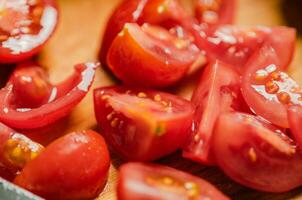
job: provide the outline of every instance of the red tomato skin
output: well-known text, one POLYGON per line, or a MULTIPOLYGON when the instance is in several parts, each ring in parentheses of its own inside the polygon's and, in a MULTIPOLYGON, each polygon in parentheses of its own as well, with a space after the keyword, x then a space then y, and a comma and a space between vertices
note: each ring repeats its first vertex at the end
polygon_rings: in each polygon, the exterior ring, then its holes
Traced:
POLYGON ((302 166, 302 155, 298 152, 294 142, 280 131, 275 128, 266 121, 257 120, 256 116, 240 113, 230 112, 221 114, 216 123, 212 149, 216 157, 216 161, 223 171, 233 180, 245 186, 261 191, 278 193, 289 191, 302 185, 302 176, 300 173, 302 166))
MULTIPOLYGON (((166 93, 143 89, 128 87, 107 87, 103 88, 99 88, 94 90, 94 99, 95 113, 97 121, 107 142, 118 155, 124 160, 139 161, 150 161, 155 160, 172 153, 183 145, 190 135, 193 116, 193 108, 189 102, 173 95, 166 93), (154 95, 159 94, 163 100, 177 104, 178 107, 182 106, 183 114, 174 118, 163 120, 165 133, 161 135, 156 135, 156 133, 152 132, 148 126, 144 124, 141 124, 139 120, 134 118, 128 117, 125 114, 118 110, 114 110, 113 107, 109 105, 104 97, 109 96, 114 96, 118 94, 124 94, 127 90, 137 94, 142 92, 148 95, 154 95), (123 128, 117 130, 117 127, 112 127, 111 122, 108 118, 111 113, 119 113, 117 118, 124 122, 123 128), (127 127, 135 127, 136 132, 134 134, 127 131, 127 127)), ((142 109, 141 111, 143 116, 144 109, 142 109)), ((152 119, 151 123, 155 122, 152 119)))
POLYGON ((302 108, 299 106, 290 106, 288 110, 288 116, 291 133, 299 147, 300 149, 302 146, 302 133, 301 129, 302 117, 302 108))
POLYGON ((71 76, 61 83, 57 85, 53 85, 53 90, 54 98, 48 97, 52 100, 40 106, 32 108, 14 108, 17 106, 13 104, 14 95, 19 95, 14 93, 13 86, 13 75, 5 87, 0 90, 0 121, 14 128, 21 129, 34 129, 44 127, 53 123, 69 114, 72 108, 74 108, 86 95, 89 89, 93 82, 95 72, 97 65, 93 63, 87 63, 83 64, 79 64, 75 66, 75 72, 71 76))
MULTIPOLYGON (((23 47, 25 43, 28 46, 33 46, 23 51, 21 47, 16 49, 18 42, 13 42, 7 44, 7 46, 12 46, 12 48, 6 48, 1 45, 0 50, 0 63, 16 63, 24 61, 30 58, 39 53, 47 41, 51 38, 55 31, 59 20, 59 10, 56 1, 52 0, 42 0, 43 3, 45 7, 44 7, 47 11, 43 11, 44 19, 45 17, 44 22, 39 22, 45 24, 41 26, 52 26, 47 28, 43 27, 44 31, 41 30, 41 32, 44 32, 44 35, 39 36, 40 37, 39 39, 35 38, 32 38, 29 42, 28 39, 24 39, 20 41, 19 42, 23 43, 22 45, 23 47), (18 53, 13 53, 13 51, 18 51, 18 53)), ((33 37, 37 37, 38 36, 33 36, 33 37)))
POLYGON ((210 150, 213 130, 216 120, 222 112, 238 110, 249 112, 249 108, 245 103, 240 90, 240 75, 230 66, 218 61, 211 63, 205 68, 198 85, 194 92, 191 100, 195 108, 195 116, 194 120, 195 124, 195 130, 191 136, 188 144, 184 147, 183 156, 197 162, 209 165, 213 165, 215 162, 210 150))
POLYGON ((14 181, 14 183, 30 191, 48 199, 88 199, 97 197, 105 185, 110 165, 110 157, 104 139, 98 133, 88 130, 90 131, 75 132, 64 136, 56 140, 52 143, 35 159, 28 163, 14 181))
POLYGON ((140 199, 149 200, 171 200, 190 199, 189 195, 187 194, 185 189, 180 186, 180 188, 176 188, 166 189, 161 188, 155 184, 153 185, 147 182, 152 178, 170 178, 175 181, 178 181, 182 183, 188 183, 188 182, 196 184, 200 189, 201 191, 194 196, 194 199, 199 200, 208 198, 218 200, 226 200, 230 198, 228 198, 212 185, 206 181, 200 178, 198 178, 189 174, 166 166, 157 165, 153 164, 133 163, 128 163, 120 166, 120 172, 118 182, 117 190, 117 194, 118 200, 142 200, 140 199))
MULTIPOLYGON (((157 38, 154 38, 142 30, 145 27, 140 27, 135 24, 126 24, 122 32, 114 40, 109 50, 107 60, 109 67, 118 78, 128 85, 137 85, 147 87, 166 87, 174 84, 181 80, 185 76, 191 65, 195 62, 199 55, 199 51, 195 46, 190 44, 187 46, 180 49, 176 47, 173 41, 161 41, 157 38)), ((171 35, 171 40, 175 37, 171 35)))

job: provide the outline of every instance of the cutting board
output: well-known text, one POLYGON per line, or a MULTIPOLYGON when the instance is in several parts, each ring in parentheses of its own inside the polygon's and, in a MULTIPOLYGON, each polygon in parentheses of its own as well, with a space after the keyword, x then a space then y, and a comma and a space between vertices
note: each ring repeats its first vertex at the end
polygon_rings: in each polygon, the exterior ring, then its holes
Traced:
MULTIPOLYGON (((39 61, 49 70, 51 81, 58 82, 64 79, 72 72, 74 64, 89 61, 97 61, 97 53, 101 43, 101 39, 107 20, 115 6, 119 3, 119 0, 58 0, 59 6, 61 12, 60 21, 56 32, 38 57, 39 61)), ((302 12, 300 17, 295 15, 296 11, 302 10, 302 7, 295 6, 295 0, 238 0, 238 10, 236 18, 236 23, 242 25, 256 25, 260 24, 265 25, 295 25, 302 26, 302 12)), ((266 200, 270 199, 274 200, 285 199, 302 199, 302 189, 298 189, 284 194, 270 194, 257 192, 246 188, 235 183, 229 179, 218 169, 214 167, 207 167, 182 159, 179 152, 157 162, 164 164, 186 171, 206 179, 214 184, 233 199, 249 199, 266 200)), ((58 131, 62 134, 77 130, 90 129, 97 129, 93 108, 92 93, 91 90, 86 98, 76 107, 67 121, 58 131)), ((117 179, 117 169, 122 163, 117 156, 112 154, 112 163, 108 183, 105 189, 98 199, 107 200, 115 200, 115 187, 117 179)), ((290 72, 302 85, 302 40, 298 38, 296 55, 290 68, 290 72)), ((181 87, 174 88, 176 93, 185 97, 189 98, 195 82, 199 74, 186 78, 181 87)), ((99 67, 97 71, 96 77, 93 88, 115 84, 113 78, 99 67)))

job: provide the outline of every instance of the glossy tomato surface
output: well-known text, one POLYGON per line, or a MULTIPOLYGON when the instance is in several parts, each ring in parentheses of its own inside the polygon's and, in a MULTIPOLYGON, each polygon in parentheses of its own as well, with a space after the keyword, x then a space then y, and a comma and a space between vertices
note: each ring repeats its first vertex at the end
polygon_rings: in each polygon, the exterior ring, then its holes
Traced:
POLYGON ((233 21, 235 16, 236 2, 238 0, 194 0, 195 2, 195 16, 199 21, 202 25, 211 26, 215 26, 221 24, 231 24, 233 21))
POLYGON ((124 28, 114 40, 109 50, 107 60, 109 67, 117 77, 127 84, 149 87, 163 87, 171 85, 177 82, 185 76, 191 65, 195 62, 199 55, 199 51, 196 46, 186 39, 181 39, 171 34, 166 30, 162 28, 145 24, 141 27, 136 24, 126 24, 124 28))
POLYGON ((291 190, 302 185, 302 176, 300 172, 302 168, 302 156, 297 150, 295 143, 278 129, 266 121, 262 120, 255 116, 233 112, 221 114, 216 123, 212 149, 216 157, 216 161, 223 171, 234 180, 244 185, 261 191, 272 192, 283 192, 291 190))
POLYGON ((191 199, 200 200, 204 199, 227 200, 228 198, 212 185, 206 181, 202 179, 181 171, 169 167, 151 164, 133 163, 129 163, 121 166, 120 171, 117 189, 118 200, 142 200, 140 199, 149 200, 176 200, 191 199))
POLYGON ((92 63, 80 64, 75 66, 75 72, 68 78, 60 84, 54 85, 49 82, 47 73, 40 67, 37 64, 29 62, 31 63, 20 64, 13 73, 5 87, 0 90, 0 121, 12 127, 20 129, 27 129, 40 128, 50 124, 62 118, 70 113, 71 109, 75 107, 86 95, 94 79, 95 70, 97 65, 92 63))
POLYGON ((214 160, 211 154, 210 149, 211 146, 213 129, 217 118, 222 112, 238 110, 248 112, 249 110, 243 99, 240 89, 240 76, 232 67, 221 62, 217 61, 208 65, 204 71, 197 87, 194 92, 192 97, 192 101, 195 107, 194 127, 194 131, 190 138, 189 142, 184 149, 183 156, 185 157, 204 164, 213 164, 214 160))
POLYGON ((0 63, 9 63, 22 61, 38 53, 41 48, 54 32, 58 19, 58 11, 54 0, 38 0, 32 1, 28 0, 20 1, 12 1, 0 0, 1 5, 0 34, 0 63))
POLYGON ((109 153, 107 149, 106 144, 102 136, 93 131, 83 131, 69 134, 58 139, 52 143, 35 159, 28 163, 14 181, 18 185, 30 191, 48 199, 91 199, 97 196, 103 188, 106 182, 108 172, 110 165, 109 153))
POLYGON ((151 90, 126 87, 106 87, 94 90, 94 97, 95 113, 97 120, 106 140, 119 155, 124 159, 129 160, 148 161, 160 158, 173 152, 184 144, 190 134, 193 115, 193 108, 190 102, 174 95, 162 92, 151 90))
MULTIPOLYGON (((255 113, 275 124, 285 128, 289 127, 287 116, 287 107, 290 105, 301 105, 301 91, 299 86, 287 73, 282 71, 289 62, 287 61, 291 59, 292 54, 292 50, 291 46, 293 41, 289 42, 284 41, 281 39, 276 42, 271 42, 272 38, 258 51, 254 54, 246 64, 243 76, 242 88, 243 96, 248 104, 255 113), (284 45, 284 47, 280 46, 284 45)), ((290 38, 285 38, 285 40, 293 40, 290 38)))

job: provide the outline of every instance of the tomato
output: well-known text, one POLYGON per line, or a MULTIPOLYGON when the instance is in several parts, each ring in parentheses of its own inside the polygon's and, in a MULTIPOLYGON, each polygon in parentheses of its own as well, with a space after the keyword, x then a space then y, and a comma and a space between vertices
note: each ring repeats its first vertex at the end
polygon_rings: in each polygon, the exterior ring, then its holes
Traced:
POLYGON ((227 200, 228 198, 212 185, 206 181, 202 179, 172 168, 160 165, 136 163, 129 163, 121 166, 120 169, 117 191, 118 200, 139 200, 143 199, 150 200, 173 200, 194 199, 199 200, 204 199, 227 200))
POLYGON ((58 19, 58 10, 55 1, 51 0, 38 0, 32 1, 28 0, 20 1, 12 1, 0 0, 1 5, 0 34, 0 63, 9 63, 22 61, 38 53, 42 47, 51 36, 53 33, 56 27, 58 19))
POLYGON ((60 119, 68 114, 74 106, 76 106, 86 95, 93 81, 96 67, 94 63, 89 63, 76 65, 74 74, 60 84, 56 85, 50 85, 46 72, 33 63, 25 63, 16 68, 5 87, 0 90, 0 121, 12 127, 22 129, 29 129, 40 128, 50 124, 60 119))
POLYGON ((97 120, 106 140, 123 159, 130 160, 148 161, 160 158, 173 152, 182 146, 187 139, 191 131, 192 120, 193 116, 193 109, 190 102, 174 95, 162 92, 151 90, 126 87, 106 87, 94 90, 94 97, 95 113, 97 120))
POLYGON ((263 120, 259 120, 258 117, 241 113, 232 112, 221 114, 216 123, 213 141, 213 151, 216 157, 216 161, 223 171, 234 180, 244 185, 261 191, 272 192, 284 192, 293 189, 302 185, 302 174, 300 173, 302 168, 302 155, 297 152, 297 148, 294 142, 277 128, 263 120))
POLYGON ((291 106, 288 110, 288 118, 291 132, 296 142, 299 146, 300 150, 302 146, 302 134, 301 130, 302 114, 302 110, 301 106, 291 106))
POLYGON ((106 182, 108 172, 110 165, 109 153, 107 149, 106 144, 102 136, 93 131, 83 131, 79 132, 75 132, 64 136, 56 140, 52 143, 37 157, 26 165, 14 181, 14 183, 30 191, 48 199, 90 199, 96 197, 103 188, 106 182))
POLYGON ((277 49, 270 44, 266 44, 258 51, 251 58, 246 65, 243 77, 242 91, 245 99, 248 104, 255 113, 275 124, 285 128, 289 127, 287 116, 287 107, 290 105, 301 105, 301 90, 299 85, 290 77, 284 71, 280 71, 284 66, 288 64, 288 57, 291 57, 292 53, 287 53, 287 52, 293 51, 288 46, 286 42, 279 44, 278 44, 280 48, 277 49), (282 51, 286 52, 287 57, 282 54, 282 51), (281 48, 282 44, 285 46, 281 48))
POLYGON ((280 62, 282 62, 282 68, 285 69, 289 64, 292 58, 295 47, 295 40, 296 34, 294 29, 285 27, 278 27, 270 28, 261 26, 251 27, 239 27, 228 25, 224 25, 217 28, 204 29, 200 26, 194 26, 191 32, 194 36, 196 45, 202 50, 210 61, 220 60, 235 67, 241 74, 244 70, 244 67, 248 60, 264 45, 272 47, 276 51, 280 58, 280 62), (287 51, 283 48, 286 47, 287 51))
POLYGON ((240 89, 240 77, 238 73, 232 69, 232 67, 221 62, 217 61, 208 65, 203 73, 198 85, 193 94, 192 99, 195 109, 194 125, 195 129, 192 135, 191 135, 189 143, 184 148, 183 156, 185 157, 204 164, 213 164, 214 160, 210 151, 213 130, 217 117, 223 112, 236 110, 245 111, 249 110, 243 99, 240 89))
POLYGON ((107 60, 109 67, 117 77, 127 84, 132 85, 136 85, 148 87, 164 87, 174 84, 184 77, 191 66, 199 56, 199 51, 196 46, 191 43, 190 40, 182 39, 174 36, 164 29, 146 24, 140 27, 136 24, 126 24, 123 30, 114 40, 109 50, 107 60))
POLYGON ((233 22, 235 13, 236 4, 236 0, 195 0, 195 16, 199 21, 201 24, 205 24, 208 26, 212 26, 222 24, 229 24, 233 22))
POLYGON ((43 146, 31 140, 24 135, 19 133, 12 129, 1 123, 0 124, 0 168, 4 168, 0 172, 6 172, 14 175, 21 169, 29 162, 40 154, 43 149, 43 146))

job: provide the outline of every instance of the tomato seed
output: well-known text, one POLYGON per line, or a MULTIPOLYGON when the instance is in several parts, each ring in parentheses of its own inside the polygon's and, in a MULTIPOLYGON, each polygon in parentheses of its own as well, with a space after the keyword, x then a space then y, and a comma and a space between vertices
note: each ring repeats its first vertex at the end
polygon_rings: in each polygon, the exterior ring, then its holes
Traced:
POLYGON ((290 95, 286 92, 281 92, 277 94, 277 97, 280 102, 284 104, 289 104, 291 100, 291 99, 290 95))
POLYGON ((272 81, 270 81, 266 83, 265 86, 266 92, 270 94, 274 94, 278 92, 279 90, 279 86, 275 83, 272 81))

